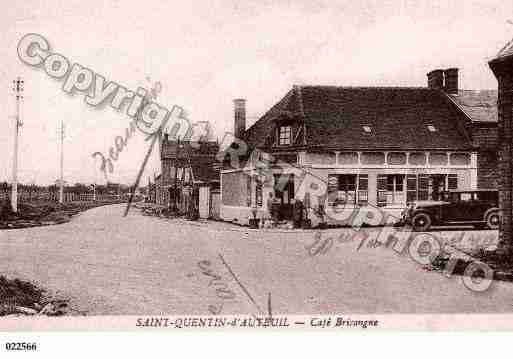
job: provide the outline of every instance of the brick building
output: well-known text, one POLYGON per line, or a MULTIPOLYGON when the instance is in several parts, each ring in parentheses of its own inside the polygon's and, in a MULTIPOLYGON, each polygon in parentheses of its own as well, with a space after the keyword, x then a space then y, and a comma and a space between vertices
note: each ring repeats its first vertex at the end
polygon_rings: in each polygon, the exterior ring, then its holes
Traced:
POLYGON ((499 179, 498 170, 498 138, 497 121, 498 117, 497 106, 497 100, 498 94, 496 90, 483 90, 479 91, 465 90, 460 90, 454 94, 448 94, 466 116, 471 125, 468 129, 478 153, 478 180, 477 184, 479 188, 497 188, 499 179))
POLYGON ((293 199, 305 200, 304 172, 326 183, 325 199, 307 196, 311 207, 342 205, 347 212, 361 206, 371 205, 381 207, 384 211, 398 216, 409 201, 436 199, 441 191, 452 189, 468 189, 493 187, 498 179, 495 171, 497 146, 496 91, 461 91, 458 87, 458 69, 453 68, 445 70, 434 70, 428 74, 428 86, 416 88, 307 86, 295 86, 250 128, 245 130, 245 103, 241 100, 235 100, 235 132, 237 137, 244 140, 251 152, 243 168, 224 168, 221 175, 222 204, 221 218, 246 224, 254 207, 263 212, 269 191, 278 197, 286 218, 293 199), (266 157, 271 166, 272 179, 263 181, 254 175, 257 163, 266 157), (276 162, 287 163, 288 167, 276 166, 276 162))

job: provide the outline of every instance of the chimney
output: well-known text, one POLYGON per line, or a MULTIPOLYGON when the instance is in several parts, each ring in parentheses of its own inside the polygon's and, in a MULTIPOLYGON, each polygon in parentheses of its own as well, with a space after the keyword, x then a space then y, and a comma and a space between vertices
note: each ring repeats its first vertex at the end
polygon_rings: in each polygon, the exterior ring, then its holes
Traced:
POLYGON ((428 88, 433 89, 443 89, 444 87, 444 71, 440 69, 437 69, 432 71, 427 74, 428 80, 428 88))
POLYGON ((246 99, 234 99, 234 134, 237 139, 243 138, 246 128, 246 110, 245 105, 246 99))
POLYGON ((444 71, 445 79, 445 86, 444 88, 447 93, 452 94, 457 94, 458 92, 459 87, 458 82, 458 68, 451 68, 444 71))

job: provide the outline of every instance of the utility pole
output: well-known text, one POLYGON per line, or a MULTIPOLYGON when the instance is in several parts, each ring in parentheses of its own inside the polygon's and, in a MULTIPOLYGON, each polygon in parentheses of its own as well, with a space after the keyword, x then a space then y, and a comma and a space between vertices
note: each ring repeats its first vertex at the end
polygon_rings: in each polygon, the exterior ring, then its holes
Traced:
POLYGON ((60 159, 60 178, 59 199, 59 203, 63 204, 64 200, 64 176, 63 172, 64 162, 64 133, 65 129, 63 120, 61 120, 60 135, 60 144, 61 148, 60 159))
POLYGON ((22 125, 22 122, 20 120, 20 102, 23 97, 21 94, 23 91, 24 81, 18 76, 17 79, 13 81, 13 89, 15 93, 16 101, 15 125, 14 142, 13 166, 12 183, 12 194, 11 201, 12 211, 16 213, 18 212, 18 199, 17 188, 18 182, 17 178, 18 162, 18 143, 19 129, 22 125))

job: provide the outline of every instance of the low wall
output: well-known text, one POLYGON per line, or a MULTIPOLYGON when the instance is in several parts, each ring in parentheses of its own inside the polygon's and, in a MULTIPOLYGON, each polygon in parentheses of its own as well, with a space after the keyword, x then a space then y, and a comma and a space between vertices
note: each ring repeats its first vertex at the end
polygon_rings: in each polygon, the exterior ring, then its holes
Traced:
MULTIPOLYGON (((361 214, 357 221, 369 225, 381 225, 385 223, 380 221, 379 214, 390 215, 399 221, 403 208, 401 207, 361 207, 361 214), (377 215, 367 215, 367 212, 371 212, 377 215)), ((253 217, 252 208, 240 206, 231 206, 221 205, 221 218, 222 220, 247 226, 249 223, 249 219, 253 217)), ((328 225, 338 225, 351 223, 350 219, 357 213, 355 208, 340 208, 334 209, 332 206, 327 212, 326 221, 328 225)), ((321 222, 321 218, 317 215, 313 209, 309 209, 308 217, 311 221, 314 228, 321 222)), ((257 218, 262 218, 266 215, 264 209, 259 208, 257 211, 257 218)))

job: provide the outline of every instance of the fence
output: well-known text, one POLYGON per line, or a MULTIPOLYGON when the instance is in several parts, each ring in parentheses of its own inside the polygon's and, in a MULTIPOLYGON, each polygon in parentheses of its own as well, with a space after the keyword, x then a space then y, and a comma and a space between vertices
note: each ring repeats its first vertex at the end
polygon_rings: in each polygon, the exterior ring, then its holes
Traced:
MULTIPOLYGON (((28 191, 18 191, 18 200, 27 202, 34 201, 42 200, 51 201, 59 201, 59 192, 28 191)), ((93 201, 95 196, 91 193, 82 194, 72 193, 64 193, 64 202, 83 201, 93 201)), ((96 201, 113 201, 126 200, 129 196, 122 195, 100 194, 96 194, 96 201)), ((0 191, 0 202, 11 198, 11 193, 7 191, 0 191)))

